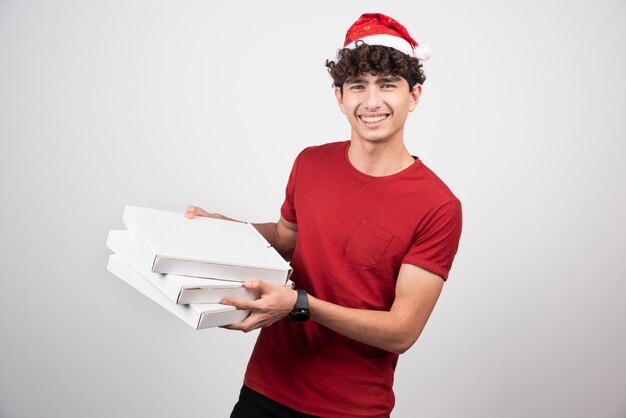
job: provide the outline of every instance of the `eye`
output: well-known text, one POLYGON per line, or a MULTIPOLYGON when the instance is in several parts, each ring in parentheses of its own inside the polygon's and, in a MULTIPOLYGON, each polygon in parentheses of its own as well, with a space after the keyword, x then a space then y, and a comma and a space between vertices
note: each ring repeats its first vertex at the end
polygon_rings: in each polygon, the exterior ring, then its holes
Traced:
POLYGON ((364 86, 363 85, 355 84, 351 86, 350 85, 350 90, 360 90, 364 89, 364 86))
POLYGON ((391 89, 396 87, 395 84, 387 83, 382 85, 382 88, 387 89, 391 89))

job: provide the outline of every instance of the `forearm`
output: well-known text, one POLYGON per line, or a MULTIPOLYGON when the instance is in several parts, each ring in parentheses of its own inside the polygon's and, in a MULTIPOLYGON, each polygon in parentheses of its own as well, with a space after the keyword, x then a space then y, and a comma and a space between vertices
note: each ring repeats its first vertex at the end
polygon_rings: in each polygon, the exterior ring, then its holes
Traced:
POLYGON ((410 348, 418 338, 426 322, 418 324, 392 311, 381 311, 347 308, 318 299, 309 295, 310 312, 312 320, 343 335, 352 339, 384 350, 401 354, 410 348))
POLYGON ((389 311, 382 311, 346 308, 310 296, 309 300, 312 319, 320 324, 357 341, 379 348, 396 353, 403 353, 413 345, 423 330, 437 301, 443 286, 443 280, 439 276, 413 265, 403 264, 396 282, 396 291, 394 303, 389 311))
POLYGON ((291 231, 284 228, 279 227, 279 223, 275 222, 268 223, 255 223, 253 225, 261 234, 283 258, 289 260, 293 253, 295 245, 295 238, 291 231))

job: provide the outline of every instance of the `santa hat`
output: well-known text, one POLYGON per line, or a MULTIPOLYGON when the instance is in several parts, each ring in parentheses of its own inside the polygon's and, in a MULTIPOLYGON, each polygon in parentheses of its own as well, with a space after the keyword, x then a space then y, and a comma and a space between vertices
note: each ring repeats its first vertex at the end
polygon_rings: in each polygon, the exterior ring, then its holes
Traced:
POLYGON ((369 45, 379 45, 393 48, 402 52, 421 61, 425 61, 430 58, 430 49, 424 45, 420 46, 409 34, 406 28, 394 19, 385 15, 378 13, 367 13, 360 16, 358 20, 348 29, 343 48, 354 49, 358 40, 369 45))

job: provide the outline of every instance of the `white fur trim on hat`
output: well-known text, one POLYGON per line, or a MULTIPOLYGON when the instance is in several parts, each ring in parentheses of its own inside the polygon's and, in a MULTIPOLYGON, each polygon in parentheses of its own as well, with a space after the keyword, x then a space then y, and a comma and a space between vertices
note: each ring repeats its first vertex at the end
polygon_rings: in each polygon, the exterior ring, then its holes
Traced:
POLYGON ((360 41, 366 44, 371 45, 379 45, 393 48, 398 50, 410 56, 414 56, 413 52, 413 48, 409 42, 398 36, 391 35, 385 34, 377 34, 375 35, 367 36, 353 42, 345 46, 345 48, 352 49, 356 48, 356 43, 360 41))
POLYGON ((376 35, 366 36, 345 46, 345 48, 351 49, 355 49, 357 43, 361 41, 366 44, 371 45, 379 45, 393 48, 410 56, 418 59, 421 61, 425 61, 429 59, 431 55, 431 51, 429 47, 421 45, 414 49, 409 42, 400 37, 386 34, 378 34, 376 35))

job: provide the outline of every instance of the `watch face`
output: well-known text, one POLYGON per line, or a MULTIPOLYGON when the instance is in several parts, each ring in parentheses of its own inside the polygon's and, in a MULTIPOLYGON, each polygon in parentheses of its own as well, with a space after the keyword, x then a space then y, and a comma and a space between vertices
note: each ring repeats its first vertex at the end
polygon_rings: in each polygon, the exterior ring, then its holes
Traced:
POLYGON ((292 321, 297 323, 301 323, 306 321, 310 318, 310 314, 308 310, 300 310, 298 311, 294 311, 290 313, 289 318, 292 321))

